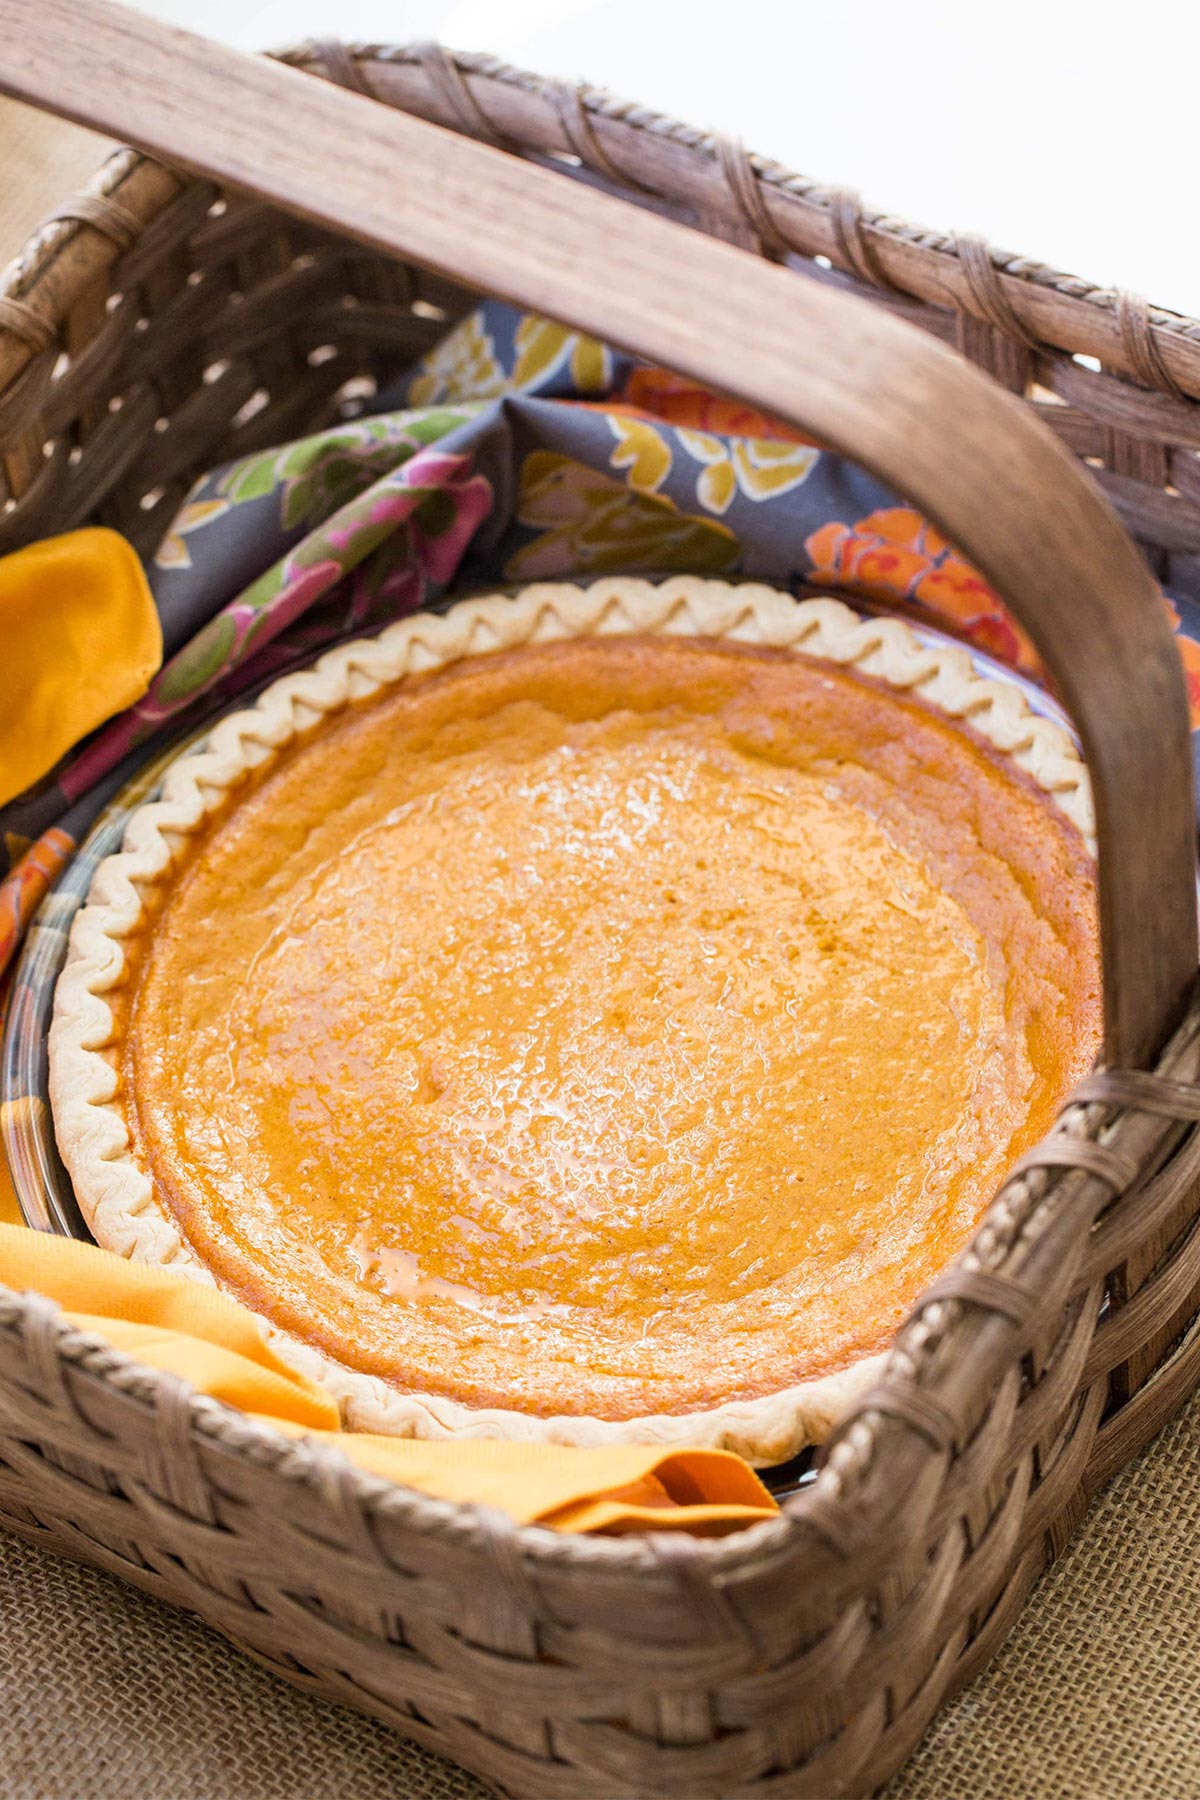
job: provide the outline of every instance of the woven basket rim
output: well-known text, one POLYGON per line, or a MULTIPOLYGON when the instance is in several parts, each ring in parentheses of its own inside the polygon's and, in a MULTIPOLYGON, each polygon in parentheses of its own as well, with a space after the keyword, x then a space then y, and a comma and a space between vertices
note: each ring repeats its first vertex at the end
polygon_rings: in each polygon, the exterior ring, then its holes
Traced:
MULTIPOLYGON (((84 231, 94 229, 78 219, 54 212, 38 225, 0 273, 0 293, 15 299, 25 299, 38 282, 48 263, 84 231)), ((93 196, 112 197, 136 168, 154 160, 128 146, 118 146, 103 159, 84 187, 62 204, 68 209, 73 200, 93 196)))
MULTIPOLYGON (((1119 321, 1113 368, 1125 364, 1143 387, 1159 388, 1161 397, 1200 396, 1200 318, 1147 302, 1138 295, 1086 279, 1044 262, 992 246, 974 235, 948 233, 863 204, 855 191, 809 176, 736 144, 733 149, 756 183, 799 200, 827 217, 839 217, 838 233, 899 246, 940 267, 946 306, 965 300, 967 310, 986 320, 991 317, 988 300, 978 303, 972 278, 964 271, 964 244, 975 262, 980 255, 1005 282, 1004 294, 1013 306, 1018 333, 1038 335, 1037 322, 1026 317, 1021 294, 1044 291, 1082 313, 1119 321), (1184 379, 1163 365, 1161 351, 1172 344, 1189 354, 1184 379), (1119 346, 1141 331, 1150 342, 1142 354, 1135 344, 1123 358, 1119 346), (1123 311, 1132 305, 1137 316, 1130 327, 1123 311)), ((433 47, 460 73, 508 86, 556 105, 565 85, 481 51, 445 51, 427 44, 350 41, 339 47, 352 62, 420 65, 433 47)), ((588 83, 572 88, 585 118, 613 122, 670 142, 699 159, 719 165, 731 141, 588 83)), ((83 234, 95 241, 99 228, 84 220, 55 213, 38 226, 0 275, 0 296, 27 303, 49 267, 83 234)), ((117 199, 131 177, 147 167, 162 171, 164 164, 124 145, 109 154, 82 194, 117 199)), ((323 65, 322 46, 310 40, 271 53, 294 66, 320 70, 323 65)), ((70 293, 50 295, 45 322, 56 329, 69 309, 70 293)), ((144 227, 176 197, 169 194, 133 207, 144 227)), ((13 332, 0 326, 0 392, 15 371, 4 349, 13 332)), ((920 298, 890 269, 882 282, 900 298, 920 298)), ((182 173, 173 181, 178 193, 201 187, 216 195, 212 185, 182 173)), ((522 153, 548 153, 532 136, 508 144, 522 153)), ((18 339, 24 358, 28 360, 34 348, 18 339)), ((875 253, 865 253, 874 279, 875 253)), ((745 217, 744 201, 734 209, 745 217)), ((639 186, 629 178, 631 194, 639 186)))
MULTIPOLYGON (((669 139, 716 162, 722 137, 593 84, 581 83, 577 90, 585 110, 669 139)), ((1023 282, 1054 289, 1080 302, 1112 311, 1120 290, 990 244, 987 249, 997 268, 1023 282)), ((910 221, 905 215, 868 207, 861 210, 861 221, 887 237, 958 260, 962 236, 910 221)), ((845 187, 806 175, 777 160, 749 150, 744 153, 757 179, 826 208, 849 191, 845 187)), ((459 69, 542 95, 554 90, 553 80, 485 52, 448 50, 447 54, 459 69)), ((342 46, 353 60, 419 63, 425 45, 353 40, 342 46)), ((1153 303, 1150 310, 1153 324, 1200 342, 1200 319, 1153 303)), ((273 52, 278 58, 300 66, 321 66, 321 46, 310 41, 273 52)))

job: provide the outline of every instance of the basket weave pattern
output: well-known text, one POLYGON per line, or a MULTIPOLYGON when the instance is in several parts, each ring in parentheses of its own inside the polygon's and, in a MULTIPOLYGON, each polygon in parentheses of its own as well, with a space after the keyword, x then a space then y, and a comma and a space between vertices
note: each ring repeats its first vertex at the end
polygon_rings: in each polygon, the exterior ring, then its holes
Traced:
MULTIPOLYGON (((335 421, 348 382, 367 395, 375 377, 419 356, 477 296, 435 277, 399 267, 247 201, 224 202, 208 185, 182 182, 131 151, 112 158, 89 193, 63 205, 26 247, 0 298, 0 501, 6 505, 0 548, 96 516, 153 546, 192 478, 217 461, 335 421)), ((437 47, 320 46, 295 52, 290 58, 414 114, 523 152, 581 165, 614 191, 836 284, 854 289, 957 347, 1036 407, 1097 476, 1164 581, 1200 596, 1200 323, 1029 261, 865 210, 851 191, 823 186, 718 138, 600 92, 548 83, 481 54, 451 57, 437 47)))
MULTIPOLYGON (((362 1707, 524 1797, 755 1796, 867 1792, 901 1762, 950 1686, 970 1676, 1002 1642, 1033 1580, 1077 1524, 1091 1492, 1162 1424, 1200 1376, 1200 1334, 1191 1325, 1200 1292, 1200 1009, 1194 1007, 1153 1075, 1111 1071, 1085 1082, 1056 1135, 1022 1161, 992 1206, 968 1258, 934 1285, 902 1332, 886 1373, 831 1444, 818 1479, 771 1522, 724 1541, 571 1539, 398 1490, 303 1442, 288 1442, 66 1327, 48 1302, 0 1290, 0 1519, 202 1614, 287 1678, 362 1707)), ((89 519, 116 525, 145 551, 155 544, 195 476, 216 462, 334 422, 427 348, 478 296, 121 151, 92 188, 34 236, 0 296, 1 549, 89 519)), ((961 348, 1034 404, 1098 473, 1161 575, 1200 592, 1200 326, 1026 264, 865 214, 855 202, 654 115, 518 74, 484 57, 329 47, 297 57, 406 110, 531 153, 582 162, 602 181, 689 223, 866 292, 961 348)))

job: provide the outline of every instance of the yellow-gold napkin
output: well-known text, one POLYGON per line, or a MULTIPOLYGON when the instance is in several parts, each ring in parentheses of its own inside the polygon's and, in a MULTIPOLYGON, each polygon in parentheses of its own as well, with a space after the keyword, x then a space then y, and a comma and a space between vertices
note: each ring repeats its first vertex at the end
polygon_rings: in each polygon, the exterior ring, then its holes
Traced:
POLYGON ((142 565, 132 546, 119 533, 97 526, 42 541, 3 557, 0 571, 0 806, 42 778, 81 738, 143 696, 162 659, 162 637, 158 615, 142 565))

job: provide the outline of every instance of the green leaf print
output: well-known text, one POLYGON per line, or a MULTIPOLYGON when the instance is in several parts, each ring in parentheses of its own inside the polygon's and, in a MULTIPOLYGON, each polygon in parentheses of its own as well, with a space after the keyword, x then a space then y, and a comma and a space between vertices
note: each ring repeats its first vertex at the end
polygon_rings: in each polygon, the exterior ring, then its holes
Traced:
POLYGON ((222 614, 209 621, 171 660, 161 671, 153 688, 155 700, 172 704, 204 689, 225 665, 236 641, 236 625, 230 616, 222 614))

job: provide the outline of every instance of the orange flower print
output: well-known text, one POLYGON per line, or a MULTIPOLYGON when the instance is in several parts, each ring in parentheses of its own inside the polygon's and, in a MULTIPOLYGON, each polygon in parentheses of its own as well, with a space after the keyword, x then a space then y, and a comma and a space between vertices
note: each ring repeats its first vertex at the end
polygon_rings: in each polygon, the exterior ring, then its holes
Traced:
POLYGON ((655 367, 635 366, 628 376, 621 399, 664 422, 724 436, 783 440, 796 443, 812 442, 787 425, 740 402, 715 395, 683 376, 655 367))
POLYGON ((1034 647, 981 575, 951 549, 944 538, 914 508, 894 507, 879 510, 849 526, 838 521, 825 525, 807 539, 805 547, 813 563, 812 579, 874 598, 905 602, 926 608, 944 620, 955 632, 994 657, 1035 676, 1042 671, 1034 647))
POLYGON ((1174 631, 1183 668, 1188 698, 1190 723, 1193 730, 1200 729, 1200 643, 1182 633, 1180 616, 1174 605, 1164 595, 1164 604, 1171 624, 1174 631))

